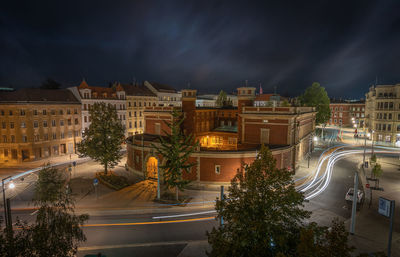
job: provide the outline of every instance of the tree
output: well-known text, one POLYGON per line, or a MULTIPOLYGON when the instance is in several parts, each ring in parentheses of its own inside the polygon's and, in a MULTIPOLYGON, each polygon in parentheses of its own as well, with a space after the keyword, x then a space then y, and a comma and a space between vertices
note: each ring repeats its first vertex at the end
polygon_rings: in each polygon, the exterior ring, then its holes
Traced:
POLYGON ((91 119, 91 123, 89 127, 83 134, 82 142, 78 144, 78 151, 81 156, 88 156, 100 163, 104 166, 105 174, 107 174, 108 168, 112 168, 116 166, 122 157, 121 150, 122 149, 121 145, 124 140, 124 135, 125 129, 118 117, 116 109, 112 105, 103 103, 95 103, 92 107, 89 112, 91 119))
POLYGON ((287 99, 284 99, 281 104, 282 107, 290 107, 291 106, 287 99))
MULTIPOLYGON (((61 173, 57 169, 47 166, 39 171, 39 175, 35 190, 34 205, 38 207, 36 219, 32 224, 24 223, 19 224, 21 228, 15 234, 11 244, 6 244, 5 248, 11 245, 13 252, 9 255, 3 253, 8 251, 1 247, 0 250, 1 256, 31 256, 35 257, 44 256, 54 257, 59 256, 76 256, 77 248, 79 243, 87 240, 81 228, 81 227, 88 219, 88 214, 76 215, 74 212, 74 201, 66 191, 64 186, 66 182, 61 173)), ((4 239, 0 234, 0 241, 4 239)))
POLYGON ((330 118, 331 113, 329 108, 330 100, 326 91, 324 87, 321 87, 319 83, 315 82, 311 86, 306 89, 303 95, 300 96, 300 101, 302 105, 316 107, 317 114, 316 115, 316 124, 325 124, 330 118))
POLYGON ((377 158, 375 154, 373 154, 370 159, 371 164, 375 164, 377 162, 377 158))
POLYGON ((51 78, 47 78, 42 84, 40 88, 43 89, 59 89, 61 86, 61 84, 56 81, 55 80, 51 78))
POLYGON ((304 220, 310 216, 310 212, 302 209, 304 198, 303 194, 296 191, 292 177, 293 173, 285 169, 277 169, 276 161, 267 147, 262 147, 256 159, 252 164, 244 166, 244 171, 240 169, 231 182, 228 192, 228 201, 216 200, 217 219, 224 218, 225 224, 217 228, 213 228, 211 232, 207 232, 208 240, 212 249, 208 256, 274 256, 280 253, 285 255, 294 254, 297 239, 304 220))
POLYGON ((227 97, 226 91, 225 93, 222 89, 219 94, 217 99, 216 100, 216 106, 220 107, 231 106, 233 105, 233 103, 231 99, 227 97))
POLYGON ((165 183, 168 188, 175 188, 177 202, 179 199, 179 191, 183 191, 185 186, 191 181, 183 179, 183 172, 190 173, 191 168, 197 163, 193 162, 189 162, 190 155, 195 151, 199 144, 191 134, 187 136, 182 133, 181 126, 184 119, 176 109, 172 113, 172 122, 165 122, 170 129, 170 133, 164 130, 166 137, 159 136, 160 143, 157 145, 151 144, 158 154, 162 155, 167 160, 165 164, 159 167, 164 171, 164 179, 165 183))
POLYGON ((378 178, 382 175, 383 171, 381 165, 378 163, 376 163, 373 168, 372 171, 372 172, 374 176, 374 177, 378 178))

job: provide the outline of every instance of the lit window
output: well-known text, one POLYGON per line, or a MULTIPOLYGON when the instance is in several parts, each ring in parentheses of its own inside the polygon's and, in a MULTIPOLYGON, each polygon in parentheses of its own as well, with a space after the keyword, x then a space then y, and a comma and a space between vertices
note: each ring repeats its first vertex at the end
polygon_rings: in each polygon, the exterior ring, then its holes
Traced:
POLYGON ((216 174, 220 174, 221 170, 221 166, 219 165, 215 165, 215 172, 216 174))

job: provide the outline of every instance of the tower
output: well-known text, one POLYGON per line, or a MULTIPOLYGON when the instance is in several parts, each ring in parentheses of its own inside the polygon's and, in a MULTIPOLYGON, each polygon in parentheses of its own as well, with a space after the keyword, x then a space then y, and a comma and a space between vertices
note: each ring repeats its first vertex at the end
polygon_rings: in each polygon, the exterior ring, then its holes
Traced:
POLYGON ((182 102, 182 110, 184 117, 183 126, 183 130, 185 135, 193 134, 195 131, 195 116, 196 102, 196 98, 197 90, 193 89, 184 89, 181 91, 182 97, 181 96, 182 102))
POLYGON ((238 139, 239 143, 243 143, 243 137, 242 133, 243 129, 244 121, 242 117, 243 107, 249 106, 253 106, 255 95, 256 88, 254 87, 241 87, 237 89, 238 93, 237 95, 238 99, 238 139))

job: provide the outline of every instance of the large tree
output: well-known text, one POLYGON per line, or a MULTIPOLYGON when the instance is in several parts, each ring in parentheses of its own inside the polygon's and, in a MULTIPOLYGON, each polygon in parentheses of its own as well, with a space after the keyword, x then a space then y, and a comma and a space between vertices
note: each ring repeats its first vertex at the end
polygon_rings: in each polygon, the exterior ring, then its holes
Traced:
POLYGON ((165 183, 168 188, 175 188, 177 202, 179 199, 179 191, 184 190, 184 187, 191 181, 183 179, 183 172, 190 173, 191 169, 197 163, 193 162, 189 162, 190 155, 195 151, 199 144, 195 140, 193 135, 184 135, 181 128, 181 124, 183 123, 184 119, 181 113, 175 109, 172 113, 172 122, 165 122, 168 127, 169 127, 170 131, 164 131, 165 136, 159 136, 159 144, 155 144, 151 145, 156 149, 157 153, 163 156, 166 160, 166 164, 159 167, 162 169, 165 183))
POLYGON ((125 129, 118 117, 115 107, 109 104, 101 103, 95 103, 92 107, 89 112, 91 119, 91 123, 88 129, 84 130, 82 142, 78 144, 78 151, 81 156, 88 156, 100 163, 104 166, 105 175, 107 174, 108 168, 112 168, 116 166, 122 157, 121 149, 122 149, 121 145, 124 140, 124 135, 125 129))
MULTIPOLYGON (((35 257, 44 256, 54 257, 59 256, 76 256, 77 248, 80 242, 87 241, 81 227, 88 219, 88 215, 84 214, 80 215, 76 215, 74 211, 74 201, 65 189, 66 182, 63 174, 56 169, 47 166, 40 170, 35 190, 34 205, 38 208, 35 221, 32 223, 20 223, 21 228, 15 232, 13 240, 5 242, 5 245, 1 241, 0 256, 31 256, 35 257), (10 254, 8 247, 12 247, 12 253, 10 254)), ((4 240, 4 236, 0 234, 0 241, 4 240)))
POLYGON ((304 220, 309 217, 310 212, 301 209, 304 198, 302 193, 296 191, 292 177, 293 173, 285 169, 277 169, 276 161, 268 148, 263 146, 255 161, 251 165, 246 165, 243 170, 239 170, 237 174, 232 180, 228 192, 227 200, 216 200, 217 219, 223 217, 225 224, 217 228, 213 228, 211 232, 207 232, 209 242, 212 249, 208 256, 274 256, 279 253, 287 254, 295 251, 295 242, 304 220))
POLYGON ((244 171, 239 171, 232 181, 224 200, 216 199, 217 219, 223 218, 224 224, 207 232, 208 240, 211 245, 211 252, 206 253, 210 256, 226 257, 237 256, 291 256, 295 257, 340 256, 346 257, 350 255, 352 248, 347 245, 347 238, 348 234, 345 229, 343 223, 334 220, 331 228, 320 227, 313 223, 307 225, 304 221, 312 214, 302 208, 304 199, 303 193, 296 191, 292 177, 293 173, 285 169, 278 169, 274 158, 270 150, 263 146, 255 161, 251 164, 244 167, 244 171))
POLYGON ((330 118, 331 113, 329 108, 330 100, 326 91, 324 87, 321 87, 319 83, 318 82, 314 82, 311 86, 306 89, 303 95, 300 96, 300 101, 302 105, 316 107, 317 114, 316 115, 316 123, 317 125, 321 124, 325 124, 330 118))

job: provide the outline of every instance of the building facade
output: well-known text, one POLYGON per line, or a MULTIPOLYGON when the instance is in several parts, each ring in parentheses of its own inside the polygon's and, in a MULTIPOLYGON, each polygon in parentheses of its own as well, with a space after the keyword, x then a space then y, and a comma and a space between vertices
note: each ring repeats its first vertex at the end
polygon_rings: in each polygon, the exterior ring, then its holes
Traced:
POLYGON ((332 125, 346 127, 352 127, 357 126, 357 128, 364 128, 365 112, 365 101, 331 101, 330 106, 331 113, 331 117, 329 121, 329 125, 332 125))
POLYGON ((42 89, 22 89, 12 92, 2 92, 0 95, 0 122, 1 126, 0 147, 0 164, 13 164, 25 161, 37 160, 48 157, 76 153, 76 144, 81 141, 81 106, 79 100, 67 89, 50 90, 42 89))
POLYGON ((136 134, 140 134, 144 132, 144 111, 146 107, 158 106, 158 99, 156 95, 146 87, 144 85, 134 84, 136 85, 128 84, 120 84, 126 93, 126 99, 127 113, 126 117, 127 121, 126 127, 128 136, 132 136, 136 134))
MULTIPOLYGON (((127 113, 126 106, 126 94, 123 88, 119 83, 115 83, 112 88, 89 86, 84 79, 78 87, 74 87, 68 88, 75 96, 81 102, 82 124, 82 131, 90 127, 91 122, 91 118, 89 112, 90 108, 96 103, 104 103, 109 104, 115 107, 117 111, 117 114, 122 124, 126 128, 127 119, 126 118, 127 113)), ((127 130, 125 130, 125 134, 127 137, 127 130)))
POLYGON ((372 132, 373 140, 379 144, 385 144, 400 147, 400 83, 395 85, 379 85, 375 87, 370 87, 369 91, 366 95, 366 109, 365 113, 366 119, 366 126, 369 132, 372 132))
POLYGON ((156 176, 156 166, 164 164, 167 160, 156 154, 152 144, 157 144, 159 136, 163 136, 170 130, 166 123, 172 121, 172 112, 174 108, 181 112, 185 118, 182 125, 183 132, 187 135, 192 134, 201 145, 190 157, 190 161, 197 162, 190 173, 184 174, 185 178, 199 184, 229 183, 238 170, 243 168, 243 163, 251 163, 255 158, 262 144, 267 145, 271 150, 279 168, 295 169, 299 162, 312 149, 312 137, 315 127, 315 109, 311 107, 254 107, 255 88, 247 87, 238 89, 238 108, 225 109, 221 108, 196 108, 196 90, 188 89, 181 91, 182 107, 170 107, 159 106, 145 107, 145 134, 137 135, 129 138, 127 146, 127 167, 132 171, 151 179, 156 176))
POLYGON ((181 101, 181 95, 177 90, 170 86, 154 82, 152 82, 144 81, 144 86, 148 88, 153 94, 155 94, 158 99, 158 105, 161 106, 181 106, 182 102, 181 101))

